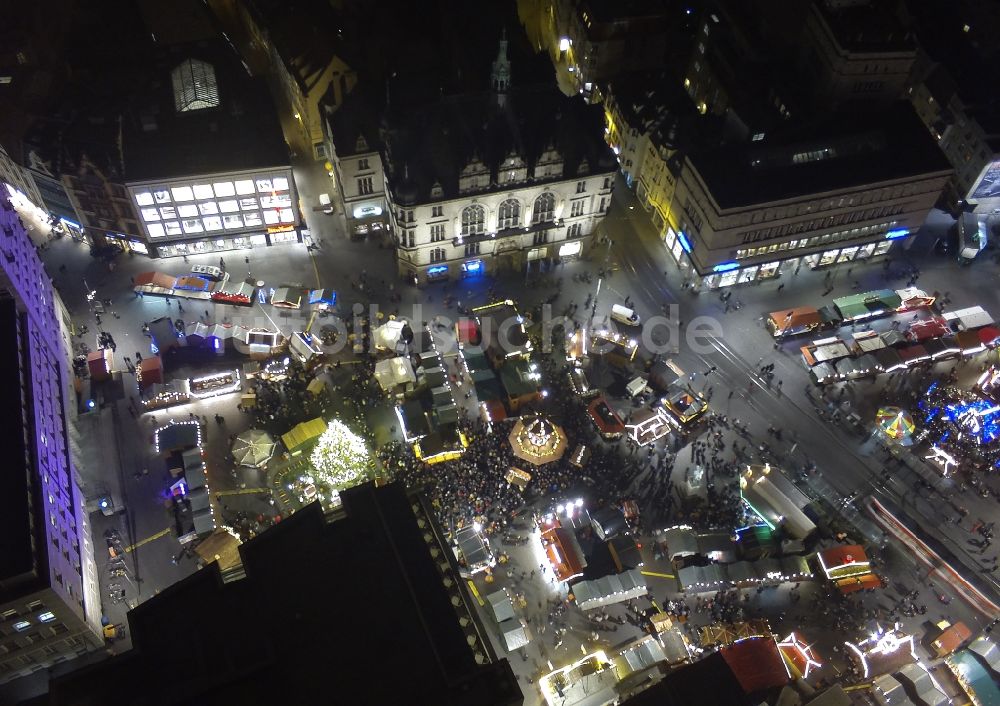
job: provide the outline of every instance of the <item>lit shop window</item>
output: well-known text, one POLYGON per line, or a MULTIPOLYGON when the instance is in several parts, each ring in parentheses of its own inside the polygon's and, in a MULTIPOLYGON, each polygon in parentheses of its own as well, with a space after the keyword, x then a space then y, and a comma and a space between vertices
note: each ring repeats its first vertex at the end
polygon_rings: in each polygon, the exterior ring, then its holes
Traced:
POLYGON ((151 192, 137 192, 135 196, 136 203, 140 206, 148 206, 153 204, 154 202, 153 196, 151 192))
POLYGON ((281 221, 284 223, 290 223, 294 222, 294 219, 292 209, 287 208, 281 210, 281 221))
POLYGON ((241 210, 253 210, 258 209, 259 205, 256 198, 242 198, 239 200, 240 204, 241 210))
POLYGON ((164 237, 165 233, 163 225, 157 223, 153 224, 148 224, 147 229, 150 237, 155 238, 164 237))
POLYGON ((193 186, 193 192, 196 199, 211 199, 214 195, 211 185, 205 184, 193 186))
POLYGON ((212 216, 202 219, 206 230, 211 231, 215 231, 223 229, 222 219, 217 216, 212 216))
POLYGON ((218 207, 215 201, 208 202, 198 203, 198 208, 201 215, 213 215, 218 213, 218 207))
POLYGON ((178 209, 179 216, 182 218, 190 218, 194 217, 198 215, 198 210, 196 204, 185 204, 179 206, 178 209))
POLYGON ((255 193, 254 185, 253 181, 248 179, 249 180, 240 180, 235 182, 236 193, 240 195, 246 195, 255 193))
POLYGON ((244 219, 247 226, 257 226, 262 225, 262 219, 259 213, 248 213, 244 215, 244 219))
POLYGON ((164 225, 167 235, 173 236, 182 234, 182 229, 180 223, 177 221, 169 221, 164 223, 164 225))
POLYGON ((185 186, 171 188, 171 193, 175 201, 191 201, 194 197, 191 187, 185 186))
POLYGON ((279 223, 279 211, 274 209, 269 209, 264 211, 264 220, 266 224, 270 225, 279 223))
POLYGON ((160 221, 160 216, 156 208, 142 208, 141 211, 143 219, 148 222, 153 221, 160 221))
POLYGON ((237 215, 225 215, 224 218, 224 224, 226 229, 238 229, 243 227, 243 222, 241 216, 237 215))
POLYGON ((273 189, 277 191, 287 191, 289 187, 287 178, 283 177, 274 177, 273 182, 273 189))
POLYGON ((272 180, 268 178, 260 178, 256 180, 257 191, 262 192, 269 192, 273 190, 272 180))
POLYGON ((169 191, 165 190, 158 190, 153 192, 154 198, 156 203, 162 204, 171 202, 169 191))
POLYGON ((224 213, 228 213, 237 212, 239 209, 238 201, 234 199, 217 202, 219 206, 220 211, 224 213))
POLYGON ((235 189, 232 182, 220 182, 213 184, 214 193, 216 197, 227 197, 235 195, 235 189))
POLYGON ((159 208, 161 216, 165 219, 173 219, 177 217, 176 209, 172 206, 167 206, 159 208))
POLYGON ((264 208, 273 208, 285 206, 286 207, 291 205, 291 199, 289 194, 285 193, 286 194, 266 195, 261 195, 260 200, 261 206, 264 208))
POLYGON ((183 228, 185 233, 199 233, 203 232, 203 228, 200 220, 196 219, 183 220, 183 228))

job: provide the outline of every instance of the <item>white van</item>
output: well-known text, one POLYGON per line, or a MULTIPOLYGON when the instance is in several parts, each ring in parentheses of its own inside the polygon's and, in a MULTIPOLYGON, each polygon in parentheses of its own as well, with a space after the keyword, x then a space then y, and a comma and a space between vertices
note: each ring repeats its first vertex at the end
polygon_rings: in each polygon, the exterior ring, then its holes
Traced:
POLYGON ((332 214, 334 210, 333 206, 332 206, 330 197, 328 193, 323 193, 319 195, 319 201, 321 206, 324 213, 328 214, 332 214))
POLYGON ((614 320, 626 325, 637 326, 640 324, 640 317, 631 309, 622 305, 614 304, 611 310, 611 318, 614 320))

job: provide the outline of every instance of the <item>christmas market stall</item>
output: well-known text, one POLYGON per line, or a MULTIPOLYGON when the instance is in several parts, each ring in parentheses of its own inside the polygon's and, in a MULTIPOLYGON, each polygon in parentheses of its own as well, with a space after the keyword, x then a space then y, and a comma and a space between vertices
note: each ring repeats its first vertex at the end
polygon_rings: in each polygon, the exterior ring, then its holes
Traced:
POLYGON ((625 425, 603 395, 592 400, 588 407, 589 414, 602 437, 608 440, 619 439, 625 431, 625 425))
POLYGON ((539 416, 526 418, 522 417, 518 419, 508 437, 514 455, 523 460, 534 465, 542 465, 561 459, 567 449, 567 438, 563 430, 546 418, 539 416))
POLYGON ((191 396, 200 399, 238 392, 242 389, 242 382, 239 370, 235 369, 189 379, 188 385, 191 396))
POLYGON ((867 680, 885 674, 898 671, 918 659, 914 637, 902 631, 899 624, 888 628, 878 625, 875 631, 862 641, 856 643, 846 642, 847 654, 857 671, 867 680))

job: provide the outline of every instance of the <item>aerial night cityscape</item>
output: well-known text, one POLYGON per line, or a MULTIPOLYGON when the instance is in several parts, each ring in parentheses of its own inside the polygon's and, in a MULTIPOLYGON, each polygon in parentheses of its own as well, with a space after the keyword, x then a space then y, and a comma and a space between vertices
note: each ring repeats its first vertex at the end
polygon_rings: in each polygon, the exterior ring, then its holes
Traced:
POLYGON ((6 462, 0 468, 0 706, 339 704, 465 706, 1000 706, 1000 547, 991 546, 1000 505, 1000 261, 1000 2, 982 0, 38 0, 5 4, 0 19, 0 341, 6 462))

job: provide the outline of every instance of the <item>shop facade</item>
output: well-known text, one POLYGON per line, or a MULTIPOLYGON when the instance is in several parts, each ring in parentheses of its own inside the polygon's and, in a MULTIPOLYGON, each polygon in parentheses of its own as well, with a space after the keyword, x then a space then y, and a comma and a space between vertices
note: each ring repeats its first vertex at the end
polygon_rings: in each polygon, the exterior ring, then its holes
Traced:
POLYGON ((290 168, 279 167, 157 181, 151 180, 126 184, 129 197, 138 215, 144 238, 116 237, 115 242, 125 248, 154 257, 174 257, 254 248, 302 241, 298 198, 290 168))

